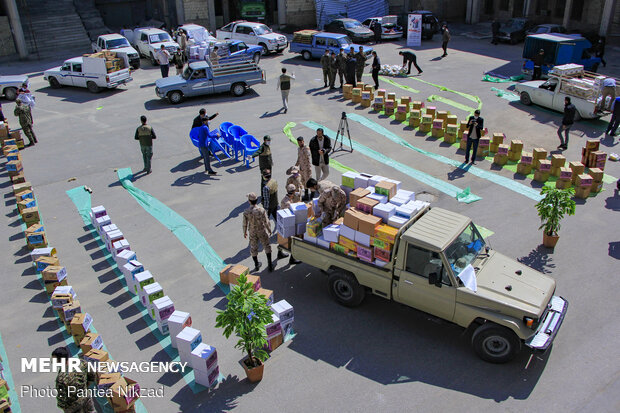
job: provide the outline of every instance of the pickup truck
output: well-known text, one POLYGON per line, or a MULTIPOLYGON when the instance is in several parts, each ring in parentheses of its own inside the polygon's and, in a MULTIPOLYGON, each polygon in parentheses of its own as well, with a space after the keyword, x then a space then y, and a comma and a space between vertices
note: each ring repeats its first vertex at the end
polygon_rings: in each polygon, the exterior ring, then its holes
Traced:
POLYGON ((137 51, 132 47, 124 36, 114 33, 116 34, 108 34, 99 36, 96 42, 92 43, 92 48, 93 52, 100 52, 104 50, 110 50, 116 52, 117 56, 122 57, 125 61, 125 67, 131 67, 134 69, 140 68, 140 57, 137 51))
POLYGON ((352 307, 361 304, 367 292, 409 306, 458 325, 471 332, 471 343, 478 356, 488 362, 503 363, 512 359, 523 346, 543 351, 551 345, 567 312, 568 302, 555 294, 556 283, 553 279, 491 249, 485 242, 477 228, 469 218, 440 208, 431 208, 427 205, 408 220, 396 233, 390 261, 382 268, 292 236, 290 248, 294 258, 328 273, 329 293, 341 304, 352 307))
MULTIPOLYGON (((352 46, 357 54, 360 45, 353 43, 347 35, 334 33, 321 32, 313 30, 302 30, 294 33, 293 40, 290 45, 289 51, 293 53, 297 53, 301 54, 304 60, 310 60, 313 58, 319 58, 324 54, 326 49, 337 54, 340 52, 340 48, 343 48, 347 53, 352 46)), ((372 53, 373 48, 368 46, 361 46, 367 58, 372 53)))
POLYGON ((62 86, 67 86, 86 87, 91 93, 96 93, 105 88, 112 89, 129 82, 133 80, 131 76, 128 68, 108 69, 108 60, 104 57, 95 57, 83 56, 66 60, 61 66, 44 71, 44 79, 49 82, 51 88, 58 88, 62 86))
POLYGON ((17 96, 17 91, 23 83, 28 83, 28 76, 24 75, 0 75, 0 96, 4 96, 7 100, 12 101, 16 100, 17 96))
POLYGON ((138 28, 133 30, 122 30, 121 34, 126 37, 129 41, 137 50, 140 56, 150 59, 151 62, 154 66, 158 64, 155 58, 155 52, 161 48, 161 45, 164 45, 166 50, 171 54, 175 52, 180 46, 175 42, 172 39, 168 33, 160 29, 150 28, 138 28))
POLYGON ((287 47, 288 42, 285 36, 274 32, 269 27, 264 24, 260 23, 249 22, 244 20, 240 20, 228 24, 224 26, 216 31, 216 38, 219 40, 240 40, 249 45, 260 45, 263 49, 263 54, 267 54, 271 52, 280 52, 287 47))
POLYGON ((260 83, 266 83, 265 73, 253 61, 226 63, 222 63, 212 68, 210 63, 205 61, 191 62, 185 69, 182 75, 159 79, 156 82, 155 92, 159 98, 167 98, 171 104, 178 104, 186 97, 214 94, 230 91, 235 96, 241 96, 246 92, 247 88, 260 83))
MULTIPOLYGON (((578 76, 563 75, 557 74, 553 70, 548 73, 547 81, 542 80, 522 82, 515 85, 515 92, 520 95, 520 102, 526 105, 536 104, 563 113, 565 97, 571 97, 571 103, 576 107, 575 120, 584 119, 597 119, 609 113, 599 110, 602 93, 601 85, 594 85, 595 81, 601 82, 606 77, 591 72, 581 71, 578 76)), ((616 85, 616 95, 620 97, 620 87, 616 85)), ((555 66, 556 71, 565 65, 555 66)), ((620 86, 620 80, 616 83, 620 86)))
POLYGON ((260 62, 262 50, 261 46, 252 45, 248 46, 242 41, 233 40, 231 41, 218 42, 213 45, 218 47, 219 61, 236 60, 251 60, 257 64, 260 62))

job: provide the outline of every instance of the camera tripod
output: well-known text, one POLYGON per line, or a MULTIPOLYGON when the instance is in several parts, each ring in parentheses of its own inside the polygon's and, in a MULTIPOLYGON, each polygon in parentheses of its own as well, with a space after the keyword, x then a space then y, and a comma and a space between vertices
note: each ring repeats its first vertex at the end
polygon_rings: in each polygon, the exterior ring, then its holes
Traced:
POLYGON ((352 142, 351 141, 348 123, 346 112, 342 112, 340 121, 332 150, 332 153, 339 151, 353 152, 352 142), (350 150, 345 149, 343 146, 343 141, 345 133, 346 129, 346 134, 349 141, 350 150), (336 147, 340 139, 340 145, 337 149, 336 147))

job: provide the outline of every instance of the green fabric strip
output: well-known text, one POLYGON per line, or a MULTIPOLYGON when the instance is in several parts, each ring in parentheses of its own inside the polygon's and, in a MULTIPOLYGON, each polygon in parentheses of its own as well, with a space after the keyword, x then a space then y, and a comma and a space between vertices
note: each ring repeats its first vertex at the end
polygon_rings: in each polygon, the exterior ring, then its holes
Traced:
MULTIPOLYGON (((469 188, 463 189, 445 182, 421 171, 415 169, 396 161, 374 150, 363 145, 356 141, 351 140, 353 149, 372 159, 389 166, 399 171, 456 199, 460 202, 470 203, 482 199, 478 196, 470 193, 469 188)), ((326 134, 335 136, 336 132, 327 128, 324 126, 312 121, 307 121, 302 124, 310 129, 323 128, 326 134)))
POLYGON ((431 102, 435 101, 439 101, 443 103, 447 104, 456 108, 464 111, 470 114, 474 112, 475 108, 459 103, 451 99, 447 98, 437 95, 429 95, 431 96, 427 97, 427 101, 431 102))
POLYGON ((521 99, 518 95, 493 87, 491 87, 491 90, 495 92, 496 96, 500 97, 507 100, 511 102, 518 101, 521 99))
POLYGON ((420 91, 409 86, 398 83, 392 79, 384 76, 379 76, 379 79, 394 86, 412 93, 420 93, 420 91))
POLYGON ((485 74, 482 79, 484 81, 495 83, 505 83, 516 82, 521 80, 525 77, 523 75, 511 76, 512 77, 506 79, 493 76, 486 74, 485 74))

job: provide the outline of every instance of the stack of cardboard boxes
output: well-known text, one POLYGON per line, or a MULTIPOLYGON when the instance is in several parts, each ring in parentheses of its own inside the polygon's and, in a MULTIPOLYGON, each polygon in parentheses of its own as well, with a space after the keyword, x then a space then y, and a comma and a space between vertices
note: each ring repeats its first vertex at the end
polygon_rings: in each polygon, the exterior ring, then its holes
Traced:
POLYGON ((600 145, 600 141, 595 139, 591 139, 586 142, 586 146, 582 150, 582 158, 581 162, 588 168, 597 168, 601 170, 604 170, 607 158, 607 153, 599 150, 600 145))

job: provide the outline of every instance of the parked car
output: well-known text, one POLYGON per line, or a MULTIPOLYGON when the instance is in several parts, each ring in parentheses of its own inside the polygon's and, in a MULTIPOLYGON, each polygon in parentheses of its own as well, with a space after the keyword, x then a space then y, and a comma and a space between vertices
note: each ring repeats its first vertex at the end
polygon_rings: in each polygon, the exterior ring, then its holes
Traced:
POLYGON ((216 31, 216 38, 219 40, 239 40, 244 42, 249 45, 260 45, 263 49, 263 54, 274 52, 278 53, 284 50, 287 46, 288 42, 285 36, 278 33, 273 32, 271 28, 261 23, 257 23, 240 20, 228 24, 224 26, 216 31))
POLYGON ((141 56, 149 59, 154 66, 158 64, 155 58, 155 52, 159 50, 163 44, 168 52, 172 54, 180 47, 178 43, 174 42, 168 33, 161 29, 149 28, 139 28, 132 30, 121 30, 121 34, 128 39, 131 44, 135 47, 141 56))
MULTIPOLYGON (((132 80, 128 67, 108 68, 108 64, 109 60, 104 57, 81 56, 66 60, 63 65, 44 71, 44 79, 49 82, 51 88, 58 88, 62 86, 72 86, 88 88, 89 92, 96 93, 105 88, 113 89, 132 80)), ((118 59, 118 63, 123 63, 123 59, 118 59)))
POLYGON ((17 96, 17 91, 22 84, 28 82, 28 77, 25 75, 20 75, 8 76, 0 75, 0 96, 4 96, 8 100, 12 101, 16 100, 17 96))
POLYGON ((389 16, 377 17, 373 17, 365 20, 362 24, 372 30, 373 24, 376 22, 381 24, 382 30, 382 39, 397 39, 403 37, 403 28, 397 24, 398 17, 395 15, 391 15, 389 16))
POLYGON ((313 58, 319 58, 324 54, 326 49, 337 54, 342 47, 347 53, 352 46, 357 53, 361 46, 366 56, 369 56, 372 52, 373 48, 368 46, 362 46, 355 44, 345 34, 320 32, 312 30, 303 30, 294 33, 294 36, 290 46, 289 51, 293 53, 300 53, 305 60, 310 60, 313 58))
POLYGON ((224 61, 229 59, 233 60, 234 59, 240 60, 245 59, 254 61, 257 65, 260 61, 263 49, 262 46, 254 45, 246 45, 243 41, 235 40, 226 40, 228 41, 214 43, 218 48, 219 61, 224 61))
POLYGON ((119 34, 116 33, 112 34, 107 34, 99 36, 96 42, 91 44, 93 52, 100 52, 104 50, 110 50, 115 52, 123 58, 127 67, 131 66, 134 70, 140 68, 140 57, 137 51, 130 45, 128 39, 119 34))
POLYGON ((510 44, 515 44, 519 42, 524 41, 526 36, 526 32, 534 25, 533 22, 526 18, 513 18, 502 24, 500 26, 498 39, 501 40, 510 42, 510 44))
POLYGON ((346 18, 341 18, 333 20, 323 27, 325 32, 345 34, 355 42, 366 42, 371 41, 374 37, 374 32, 361 24, 358 20, 346 18))
POLYGON ((561 25, 555 24, 542 24, 533 27, 526 31, 526 35, 540 34, 553 33, 568 33, 565 27, 561 25))
POLYGON ((237 65, 212 68, 208 61, 199 61, 190 63, 185 69, 182 75, 173 76, 165 78, 157 79, 155 91, 158 97, 167 98, 170 103, 175 104, 179 103, 186 97, 221 93, 229 91, 235 96, 242 96, 248 88, 255 84, 266 83, 265 73, 252 61, 243 62, 237 65))

